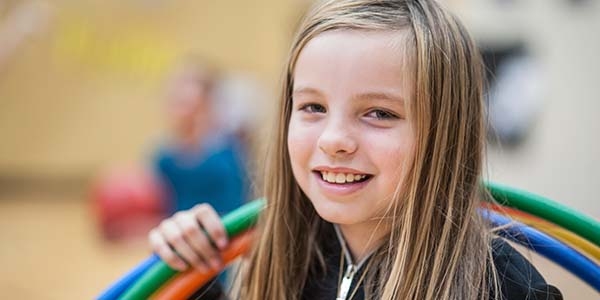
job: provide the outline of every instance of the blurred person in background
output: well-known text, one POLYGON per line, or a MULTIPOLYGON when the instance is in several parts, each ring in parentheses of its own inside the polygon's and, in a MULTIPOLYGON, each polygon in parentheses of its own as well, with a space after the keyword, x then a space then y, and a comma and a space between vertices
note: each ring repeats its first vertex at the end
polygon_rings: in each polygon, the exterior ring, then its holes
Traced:
POLYGON ((246 78, 234 80, 221 77, 217 69, 210 64, 201 62, 190 56, 170 72, 166 85, 164 112, 169 130, 153 154, 150 168, 131 166, 114 166, 100 173, 92 188, 93 208, 98 219, 103 236, 111 241, 140 236, 156 225, 166 216, 182 210, 192 209, 197 203, 210 203, 221 214, 225 214, 241 205, 248 198, 248 184, 246 168, 246 157, 249 131, 253 128, 248 103, 254 101, 252 89, 247 86, 250 81, 246 78))
POLYGON ((167 83, 167 90, 165 112, 169 127, 168 135, 162 143, 154 157, 154 168, 167 186, 172 212, 189 209, 198 203, 209 202, 219 213, 224 214, 241 205, 247 199, 247 178, 245 164, 245 147, 233 130, 224 127, 218 109, 234 109, 236 108, 219 106, 217 102, 221 100, 216 96, 220 80, 219 71, 212 65, 189 57, 173 71, 167 83))

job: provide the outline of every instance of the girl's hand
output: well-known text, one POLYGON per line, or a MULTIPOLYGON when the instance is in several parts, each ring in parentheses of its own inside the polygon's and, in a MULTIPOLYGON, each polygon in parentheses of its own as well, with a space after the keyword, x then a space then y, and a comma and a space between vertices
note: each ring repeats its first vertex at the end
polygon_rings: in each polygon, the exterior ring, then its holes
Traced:
POLYGON ((181 271, 185 271, 190 265, 200 271, 205 272, 210 269, 219 270, 223 267, 219 251, 224 249, 228 242, 226 233, 222 223, 218 215, 212 207, 207 203, 197 205, 190 210, 178 212, 171 217, 161 222, 159 226, 151 230, 148 237, 153 251, 166 263, 172 268, 181 271))

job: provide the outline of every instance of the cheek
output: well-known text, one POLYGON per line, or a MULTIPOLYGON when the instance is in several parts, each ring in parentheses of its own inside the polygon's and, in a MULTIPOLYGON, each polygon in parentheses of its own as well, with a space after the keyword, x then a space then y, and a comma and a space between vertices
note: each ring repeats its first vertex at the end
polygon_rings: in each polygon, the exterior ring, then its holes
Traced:
POLYGON ((413 156, 414 137, 410 131, 404 129, 398 131, 372 137, 367 143, 371 145, 378 145, 371 148, 370 156, 376 163, 382 172, 386 172, 391 180, 392 177, 396 180, 402 177, 403 173, 413 156))
POLYGON ((290 160, 295 173, 298 168, 307 168, 309 160, 314 149, 315 133, 307 126, 303 126, 292 119, 290 122, 287 141, 290 160))

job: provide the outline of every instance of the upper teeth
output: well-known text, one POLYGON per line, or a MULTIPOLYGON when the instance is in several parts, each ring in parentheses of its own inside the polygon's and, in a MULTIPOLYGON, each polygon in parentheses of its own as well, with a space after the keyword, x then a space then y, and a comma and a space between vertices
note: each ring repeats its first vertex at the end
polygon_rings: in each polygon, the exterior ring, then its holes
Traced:
POLYGON ((360 180, 365 178, 368 175, 364 175, 345 173, 338 173, 325 171, 321 171, 322 179, 325 181, 332 183, 341 183, 352 182, 360 180))

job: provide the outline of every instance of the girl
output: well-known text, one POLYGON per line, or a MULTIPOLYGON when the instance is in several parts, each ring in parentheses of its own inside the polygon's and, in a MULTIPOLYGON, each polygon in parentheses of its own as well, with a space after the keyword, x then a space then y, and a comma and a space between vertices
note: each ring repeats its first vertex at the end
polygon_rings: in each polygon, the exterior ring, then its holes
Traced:
MULTIPOLYGON (((259 221, 254 248, 240 276, 241 285, 238 298, 247 299, 560 299, 560 292, 546 283, 530 264, 512 248, 500 240, 492 240, 492 234, 478 215, 477 208, 484 195, 479 183, 483 157, 484 141, 482 94, 482 67, 478 53, 466 31, 456 19, 433 0, 334 0, 319 3, 305 18, 295 39, 287 66, 279 108, 278 131, 270 146, 264 191, 268 204, 259 221)), ((228 243, 217 215, 209 206, 200 205, 191 210, 175 215, 150 233, 152 248, 173 268, 184 270, 189 264, 201 269, 220 267, 217 252, 228 243)), ((219 287, 211 284, 207 290, 218 293, 219 287)))

